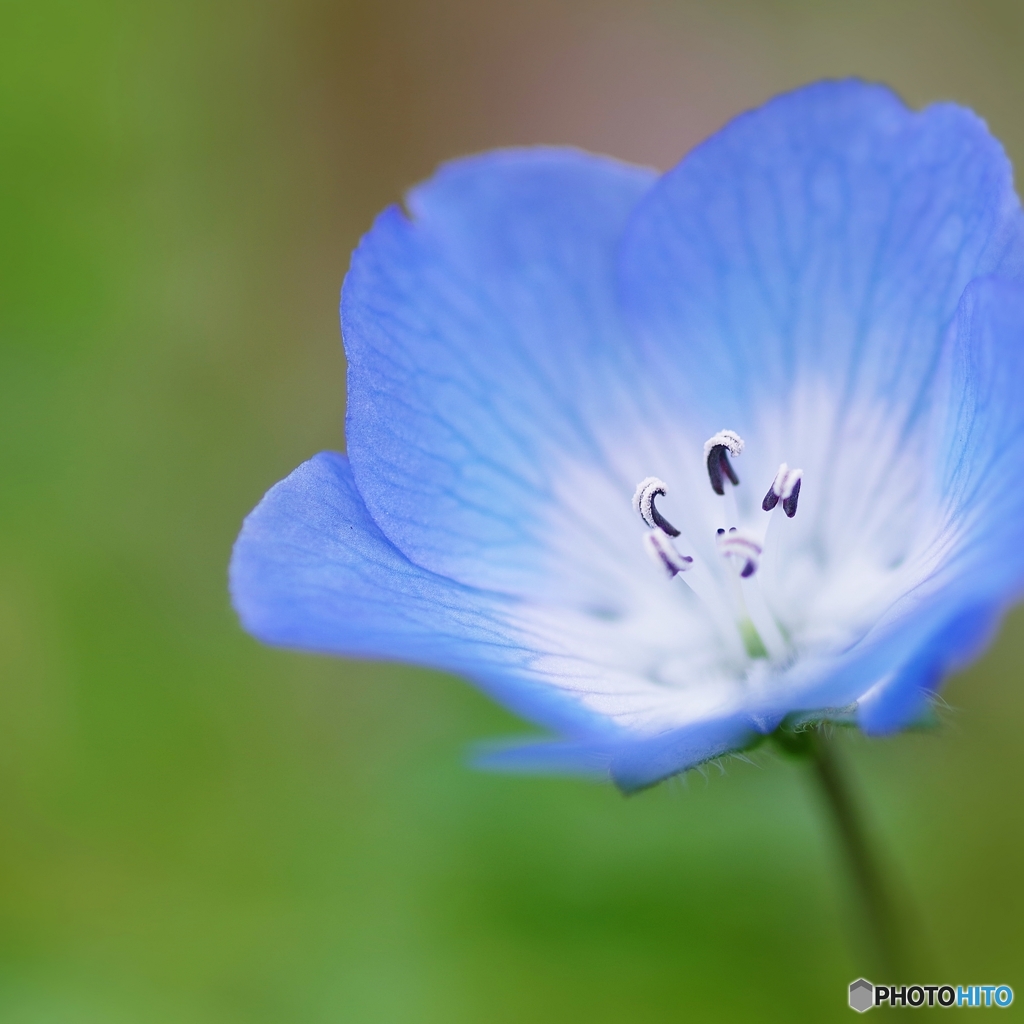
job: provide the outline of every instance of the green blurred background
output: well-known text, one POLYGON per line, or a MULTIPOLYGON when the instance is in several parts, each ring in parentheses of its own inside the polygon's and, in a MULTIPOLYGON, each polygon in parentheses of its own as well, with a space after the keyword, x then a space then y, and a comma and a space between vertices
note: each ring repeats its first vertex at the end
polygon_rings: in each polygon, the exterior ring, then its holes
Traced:
MULTIPOLYGON (((914 104, 953 97, 978 109, 1021 165, 1024 150, 1024 4, 983 2, 738 3, 392 0, 375 4, 214 0, 163 3, 5 1, 0 8, 0 1014, 2 1022, 451 1022, 827 1020, 845 1018, 845 985, 865 967, 842 867, 801 767, 762 754, 625 800, 607 786, 477 774, 464 766, 467 743, 522 728, 459 680, 406 667, 319 659, 262 648, 240 631, 227 603, 224 569, 240 520, 267 487, 316 450, 343 447, 344 370, 335 299, 353 246, 376 212, 445 158, 503 143, 572 143, 665 167, 737 111, 811 78, 852 72, 892 83, 914 104)), ((1023 1000, 1024 616, 1015 613, 984 661, 951 682, 942 729, 883 742, 845 741, 880 838, 922 921, 937 981, 1013 984, 1023 1000)))

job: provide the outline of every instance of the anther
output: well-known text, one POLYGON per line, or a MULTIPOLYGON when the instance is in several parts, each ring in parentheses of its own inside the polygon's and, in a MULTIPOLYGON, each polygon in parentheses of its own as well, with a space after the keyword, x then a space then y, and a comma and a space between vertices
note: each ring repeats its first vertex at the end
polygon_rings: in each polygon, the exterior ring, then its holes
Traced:
POLYGON ((744 449, 744 441, 735 431, 725 429, 720 431, 705 442, 704 455, 711 485, 716 494, 724 495, 723 473, 735 487, 740 483, 728 456, 738 457, 744 449))
POLYGON ((654 528, 643 539, 645 549, 653 561, 664 569, 671 578, 691 567, 693 558, 679 554, 667 532, 660 528, 654 528))
POLYGON ((641 517, 647 526, 653 529, 661 529, 670 537, 680 536, 680 531, 673 526, 657 509, 655 505, 655 497, 667 495, 667 487, 659 478, 651 476, 641 481, 637 488, 633 497, 633 508, 641 517))
POLYGON ((717 538, 719 550, 723 555, 743 559, 743 565, 740 572, 740 577, 747 578, 754 574, 758 569, 762 550, 761 545, 754 540, 733 527, 727 532, 723 529, 717 530, 717 538))
POLYGON ((795 517, 800 492, 802 477, 802 469, 790 469, 786 463, 782 463, 771 487, 763 499, 762 506, 763 511, 772 511, 781 499, 784 511, 788 518, 795 517))

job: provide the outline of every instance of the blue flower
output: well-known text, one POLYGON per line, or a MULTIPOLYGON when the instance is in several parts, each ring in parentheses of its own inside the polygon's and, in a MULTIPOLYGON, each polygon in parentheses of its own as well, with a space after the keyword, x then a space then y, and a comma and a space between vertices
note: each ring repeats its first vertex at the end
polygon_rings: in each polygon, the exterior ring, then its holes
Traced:
POLYGON ((273 487, 244 523, 229 570, 233 602, 247 630, 268 643, 320 652, 421 662, 463 675, 555 737, 493 754, 508 767, 603 773, 632 790, 749 743, 787 721, 841 719, 882 734, 918 720, 945 674, 977 654, 1024 583, 1024 224, 1004 151, 971 112, 946 103, 912 113, 886 88, 848 81, 813 84, 738 118, 664 175, 564 148, 501 151, 450 163, 378 219, 353 256, 340 307, 348 370, 347 454, 320 453, 273 487))

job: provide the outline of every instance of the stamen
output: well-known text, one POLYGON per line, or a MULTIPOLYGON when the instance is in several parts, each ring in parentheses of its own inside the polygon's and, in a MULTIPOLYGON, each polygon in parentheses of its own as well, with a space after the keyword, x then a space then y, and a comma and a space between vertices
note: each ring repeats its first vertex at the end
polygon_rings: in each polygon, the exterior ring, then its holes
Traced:
POLYGON ((773 510, 781 498, 784 511, 788 518, 793 518, 796 514, 802 479, 802 469, 792 469, 784 462, 780 467, 771 487, 763 499, 762 508, 765 512, 773 510))
POLYGON ((633 507, 650 529, 660 529, 670 537, 678 537, 680 533, 657 509, 655 505, 655 497, 667 495, 667 487, 659 478, 651 476, 641 481, 637 488, 633 497, 633 507))
MULTIPOLYGON (((720 553, 730 562, 741 561, 740 573, 729 572, 730 586, 733 597, 735 620, 747 655, 751 658, 769 658, 769 652, 752 618, 744 597, 744 588, 741 581, 752 576, 757 571, 762 547, 753 539, 733 527, 728 532, 724 529, 718 529, 716 538, 720 553)), ((755 595, 759 592, 755 589, 750 592, 755 595)))
POLYGON ((743 452, 744 441, 736 432, 726 429, 720 431, 705 442, 704 454, 711 485, 716 494, 725 495, 723 473, 735 487, 739 485, 739 479, 730 461, 729 456, 737 457, 743 452))
POLYGON ((662 528, 655 528, 643 538, 645 550, 654 562, 665 570, 670 578, 690 568, 693 562, 692 557, 680 555, 669 536, 662 528))
POLYGON ((745 534, 738 532, 734 526, 727 532, 723 529, 717 530, 717 538, 719 549, 724 556, 737 558, 743 560, 743 565, 739 575, 743 578, 748 578, 756 572, 759 566, 762 549, 759 543, 745 534))

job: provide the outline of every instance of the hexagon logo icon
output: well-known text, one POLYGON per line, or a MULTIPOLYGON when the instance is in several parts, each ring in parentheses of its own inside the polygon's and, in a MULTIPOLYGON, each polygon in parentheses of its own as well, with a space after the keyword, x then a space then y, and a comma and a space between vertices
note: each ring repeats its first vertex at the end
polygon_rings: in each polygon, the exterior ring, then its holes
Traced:
POLYGON ((865 979, 861 978, 849 984, 849 1006, 857 1012, 865 1012, 873 1006, 873 984, 865 979))

